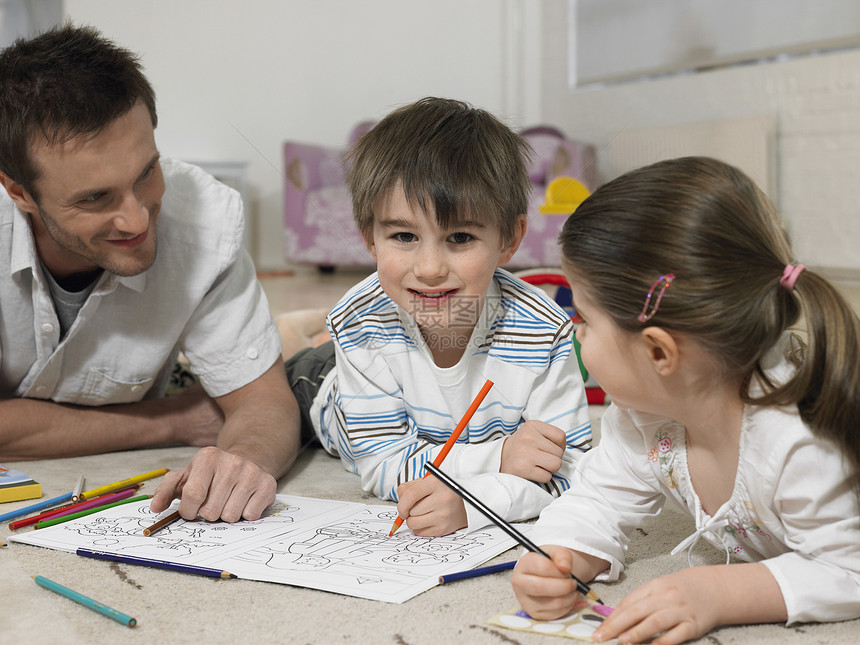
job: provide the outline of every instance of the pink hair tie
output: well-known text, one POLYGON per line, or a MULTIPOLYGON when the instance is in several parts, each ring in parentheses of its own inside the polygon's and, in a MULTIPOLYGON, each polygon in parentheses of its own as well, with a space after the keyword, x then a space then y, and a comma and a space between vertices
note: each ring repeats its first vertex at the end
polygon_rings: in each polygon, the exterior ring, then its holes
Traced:
POLYGON ((786 265, 782 277, 778 283, 790 291, 793 290, 795 284, 798 277, 806 267, 803 264, 794 263, 786 265))
POLYGON ((652 285, 646 296, 645 303, 641 313, 637 316, 637 320, 644 323, 651 319, 656 313, 663 297, 667 289, 675 278, 675 274, 670 273, 659 276, 652 285), (649 304, 651 305, 655 290, 662 284, 662 286, 659 291, 656 298, 653 302, 653 306, 650 312, 648 312, 649 304))

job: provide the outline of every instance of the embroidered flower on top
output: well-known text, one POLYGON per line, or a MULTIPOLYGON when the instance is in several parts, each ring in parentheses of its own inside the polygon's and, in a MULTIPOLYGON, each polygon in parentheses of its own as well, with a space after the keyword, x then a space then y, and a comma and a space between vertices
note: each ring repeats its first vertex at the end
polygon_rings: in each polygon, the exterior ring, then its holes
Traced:
POLYGON ((679 481, 679 477, 674 468, 674 444, 666 431, 661 428, 655 436, 657 444, 649 453, 649 457, 652 461, 659 462, 661 473, 666 484, 671 489, 677 488, 679 481), (656 450, 656 459, 651 459, 651 454, 656 450))

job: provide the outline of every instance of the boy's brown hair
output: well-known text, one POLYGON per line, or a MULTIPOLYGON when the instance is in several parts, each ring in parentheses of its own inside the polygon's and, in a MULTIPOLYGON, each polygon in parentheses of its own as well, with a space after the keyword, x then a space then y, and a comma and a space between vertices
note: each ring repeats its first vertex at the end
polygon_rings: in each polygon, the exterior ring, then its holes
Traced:
POLYGON ((348 185, 352 196, 355 221, 365 239, 372 237, 375 210, 399 183, 408 202, 418 205, 424 213, 433 213, 440 227, 448 228, 468 219, 476 219, 497 227, 505 243, 514 239, 518 217, 526 214, 532 189, 526 163, 531 150, 527 142, 488 112, 456 100, 428 97, 393 111, 356 143, 346 157, 348 185))

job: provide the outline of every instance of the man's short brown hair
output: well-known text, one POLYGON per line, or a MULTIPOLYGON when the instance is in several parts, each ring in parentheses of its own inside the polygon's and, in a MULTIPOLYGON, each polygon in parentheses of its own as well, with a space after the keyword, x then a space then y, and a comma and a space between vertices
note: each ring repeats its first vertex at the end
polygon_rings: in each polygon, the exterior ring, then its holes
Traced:
POLYGON ((116 119, 125 114, 139 101, 146 105, 154 128, 157 123, 154 91, 142 71, 137 56, 108 40, 92 27, 67 24, 48 31, 30 40, 20 39, 0 53, 0 169, 37 199, 34 184, 41 173, 30 156, 30 143, 41 140, 53 145, 68 141, 80 135, 96 135, 116 119))

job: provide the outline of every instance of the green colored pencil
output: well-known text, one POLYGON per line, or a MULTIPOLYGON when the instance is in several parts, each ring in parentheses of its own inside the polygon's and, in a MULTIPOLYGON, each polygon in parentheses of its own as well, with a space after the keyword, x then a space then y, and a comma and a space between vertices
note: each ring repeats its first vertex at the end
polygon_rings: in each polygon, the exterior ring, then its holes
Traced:
POLYGON ((127 499, 71 514, 53 519, 48 519, 42 522, 35 524, 34 528, 39 529, 44 528, 58 524, 91 514, 95 513, 117 506, 151 498, 151 495, 140 495, 127 499))
POLYGON ((137 624, 136 619, 103 604, 66 587, 41 576, 37 575, 32 577, 36 583, 45 588, 55 592, 106 616, 129 627, 133 627, 137 624))

